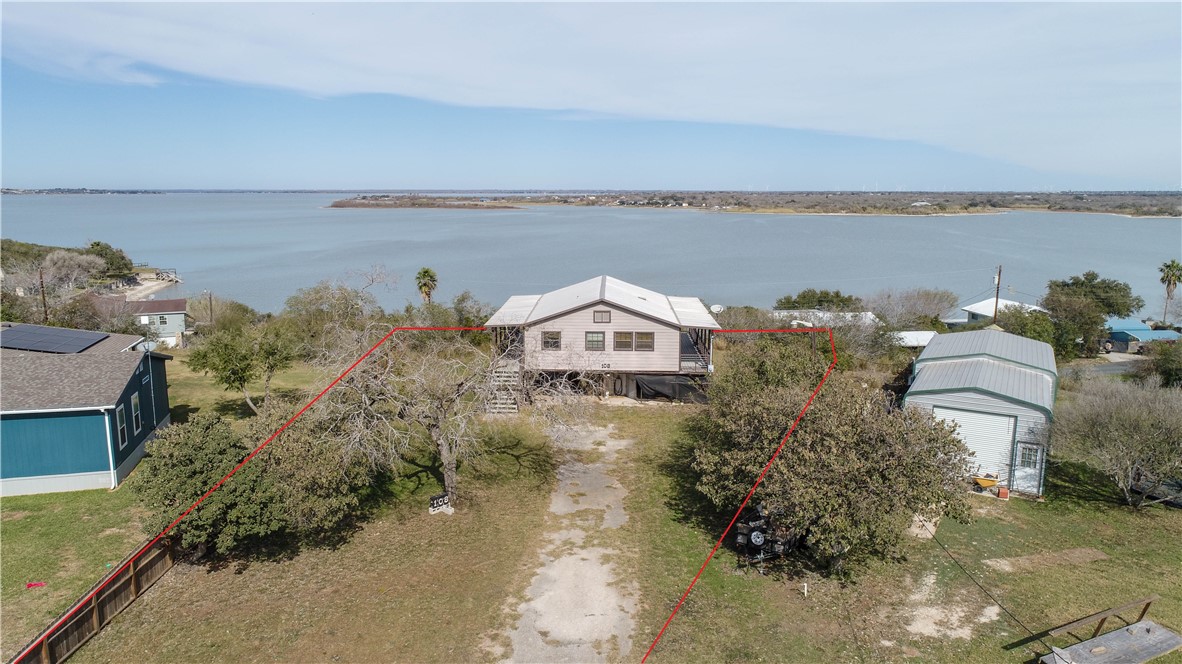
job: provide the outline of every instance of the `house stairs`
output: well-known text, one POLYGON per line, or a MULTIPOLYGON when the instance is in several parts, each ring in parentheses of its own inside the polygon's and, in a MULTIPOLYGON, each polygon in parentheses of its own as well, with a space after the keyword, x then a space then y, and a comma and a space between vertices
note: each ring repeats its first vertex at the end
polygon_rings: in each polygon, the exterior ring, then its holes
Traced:
POLYGON ((519 360, 506 359, 501 361, 493 371, 492 378, 492 392, 487 404, 487 412, 491 414, 514 414, 519 412, 518 400, 520 395, 521 377, 521 365, 519 360))

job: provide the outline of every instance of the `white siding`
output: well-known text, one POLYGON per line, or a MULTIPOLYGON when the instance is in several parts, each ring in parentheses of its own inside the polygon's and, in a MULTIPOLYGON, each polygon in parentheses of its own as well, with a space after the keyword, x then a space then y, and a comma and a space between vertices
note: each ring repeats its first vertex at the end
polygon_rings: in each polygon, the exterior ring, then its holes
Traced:
POLYGON ((957 433, 974 454, 974 459, 969 463, 970 471, 976 474, 993 474, 1004 481, 1008 478, 1014 438, 1015 416, 982 413, 939 407, 934 407, 933 414, 936 418, 957 424, 957 433))
POLYGON ((593 371, 639 373, 678 373, 680 368, 680 329, 606 304, 598 303, 525 328, 524 338, 526 366, 534 370, 553 371, 593 371), (654 332, 654 351, 613 351, 613 333, 617 331, 640 332, 654 332), (541 340, 543 331, 557 331, 562 333, 562 347, 561 351, 541 350, 541 340), (585 351, 585 334, 589 331, 605 333, 605 351, 585 351), (611 323, 594 323, 593 311, 611 311, 611 323))
MULTIPOLYGON (((906 405, 932 410, 939 407, 982 413, 989 413, 1014 416, 1016 420, 1016 429, 1014 437, 1018 442, 1042 443, 1042 433, 1047 423, 1045 416, 1040 411, 988 395, 971 392, 949 392, 943 393, 917 394, 906 398, 906 405)), ((1011 457, 1007 457, 999 474, 1003 478, 1003 482, 1008 482, 1010 469, 1011 457)), ((970 468, 975 468, 977 463, 981 463, 985 471, 985 465, 980 459, 973 459, 970 468)), ((1012 454, 1012 450, 1007 450, 1007 454, 1012 454)))

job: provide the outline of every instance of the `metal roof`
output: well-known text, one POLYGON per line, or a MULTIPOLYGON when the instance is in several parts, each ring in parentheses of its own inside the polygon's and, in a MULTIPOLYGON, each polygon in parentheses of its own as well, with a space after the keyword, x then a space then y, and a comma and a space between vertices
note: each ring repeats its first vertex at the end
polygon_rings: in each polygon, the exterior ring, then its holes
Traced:
POLYGON ((996 330, 979 330, 973 331, 935 335, 915 362, 915 369, 918 375, 923 364, 945 360, 979 357, 992 359, 1002 362, 1036 369, 1057 377, 1057 370, 1053 350, 1049 344, 996 330))
POLYGON ((1106 321, 1106 325, 1108 329, 1114 332, 1122 331, 1135 333, 1139 332, 1148 331, 1152 329, 1149 324, 1141 320, 1134 318, 1111 318, 1106 321))
POLYGON ((124 390, 144 355, 140 352, 63 354, 10 351, 3 354, 3 370, 0 374, 0 411, 5 412, 36 410, 61 410, 75 408, 113 407, 124 390))
POLYGON ((882 321, 872 312, 833 312, 815 309, 797 310, 783 310, 775 309, 770 313, 775 320, 789 320, 793 322, 805 322, 811 325, 820 326, 830 326, 846 324, 854 324, 872 327, 882 325, 882 321))
MULTIPOLYGON (((992 317, 994 313, 995 298, 990 298, 964 307, 961 310, 982 316, 992 317)), ((1033 305, 1005 299, 996 299, 996 307, 999 312, 1006 307, 1015 306, 1021 307, 1024 311, 1035 311, 1046 312, 1046 309, 1033 305)))
POLYGON ((894 333, 898 341, 899 346, 912 348, 923 347, 927 345, 933 337, 937 335, 936 331, 924 330, 911 330, 907 331, 900 331, 894 333))
POLYGON ((513 296, 486 322, 486 326, 513 326, 533 324, 565 313, 601 302, 614 305, 641 315, 679 327, 722 329, 698 299, 691 297, 671 297, 604 275, 581 282, 540 295, 513 296))
POLYGON ((968 391, 979 391, 1027 404, 1050 415, 1052 411, 1055 391, 1054 379, 1041 371, 1027 369, 985 358, 975 358, 936 362, 922 367, 907 393, 908 397, 925 393, 938 393, 968 391))

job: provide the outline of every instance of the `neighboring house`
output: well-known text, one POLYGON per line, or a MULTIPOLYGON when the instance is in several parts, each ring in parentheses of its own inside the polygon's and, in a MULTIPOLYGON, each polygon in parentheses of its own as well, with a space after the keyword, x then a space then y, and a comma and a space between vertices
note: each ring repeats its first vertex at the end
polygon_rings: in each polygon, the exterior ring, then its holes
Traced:
POLYGON ((1045 433, 1051 421, 1058 380, 1053 350, 1049 344, 996 330, 971 331, 934 336, 914 363, 912 383, 905 396, 905 405, 928 409, 938 418, 958 424, 958 434, 974 454, 969 470, 974 474, 994 474, 1009 490, 1038 496, 1043 493, 1046 459, 1045 433))
POLYGON ((1111 349, 1117 352, 1136 353, 1142 345, 1153 341, 1176 342, 1182 337, 1178 332, 1171 330, 1153 330, 1148 323, 1134 318, 1112 318, 1107 321, 1106 325, 1110 333, 1110 338, 1112 345, 1111 349))
POLYGON ((134 300, 130 301, 120 297, 95 297, 94 302, 101 312, 109 316, 120 315, 131 315, 136 322, 154 331, 160 344, 170 347, 182 347, 187 327, 187 303, 186 299, 134 300))
POLYGON ((993 320, 996 303, 996 311, 1000 313, 1004 308, 1017 306, 1026 311, 1036 311, 1047 313, 1046 309, 1033 305, 1005 299, 989 298, 962 308, 967 313, 967 323, 970 324, 978 321, 993 320))
POLYGON ((129 474, 144 454, 144 444, 158 428, 170 422, 165 361, 171 357, 143 350, 143 337, 20 324, 0 326, 0 496, 7 496, 115 487, 129 474))
POLYGON ((772 310, 772 317, 777 320, 788 321, 790 325, 797 327, 813 326, 818 327, 836 327, 844 325, 858 325, 876 329, 884 323, 872 312, 832 312, 814 309, 810 310, 772 310))
POLYGON ((668 296, 607 276, 600 276, 544 294, 512 296, 485 324, 493 333, 498 347, 530 370, 542 372, 575 372, 602 376, 605 393, 639 397, 672 384, 657 377, 703 376, 712 370, 712 332, 721 328, 698 298, 668 296))
POLYGON ((925 348, 928 344, 937 334, 935 331, 925 330, 910 330, 894 332, 898 345, 904 348, 913 349, 920 349, 925 348))

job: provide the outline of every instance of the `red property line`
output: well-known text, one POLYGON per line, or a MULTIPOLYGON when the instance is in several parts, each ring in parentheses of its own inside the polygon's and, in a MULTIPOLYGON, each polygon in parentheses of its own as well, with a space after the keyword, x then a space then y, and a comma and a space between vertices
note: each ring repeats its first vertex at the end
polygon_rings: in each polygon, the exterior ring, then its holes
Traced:
POLYGON ((788 439, 795 429, 836 365, 837 359, 834 337, 831 328, 793 328, 791 329, 759 330, 717 330, 716 333, 781 333, 824 332, 828 333, 832 354, 832 359, 824 375, 808 399, 744 499, 728 525, 710 552, 653 641, 640 662, 644 664, 651 654, 719 548, 769 470, 783 449, 788 439))
POLYGON ((280 435, 284 431, 369 356, 397 332, 402 331, 484 331, 485 327, 395 327, 386 334, 272 434, 150 541, 129 557, 127 562, 108 575, 108 580, 78 601, 73 609, 50 626, 33 642, 20 651, 11 661, 18 662, 51 636, 111 583, 114 579, 167 534, 181 521, 280 435))

